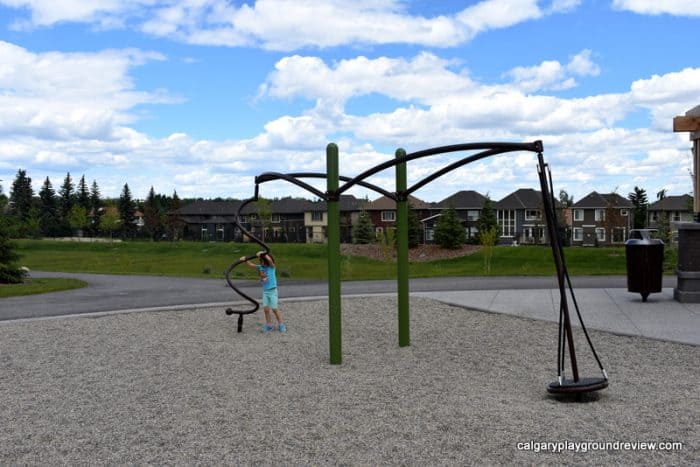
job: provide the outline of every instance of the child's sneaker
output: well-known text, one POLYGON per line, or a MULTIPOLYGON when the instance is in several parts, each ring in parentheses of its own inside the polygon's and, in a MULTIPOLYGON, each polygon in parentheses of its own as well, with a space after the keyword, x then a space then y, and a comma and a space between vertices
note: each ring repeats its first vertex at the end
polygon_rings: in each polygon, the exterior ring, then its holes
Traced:
POLYGON ((286 333, 287 329, 286 330, 286 325, 284 323, 280 323, 278 327, 279 332, 282 333, 286 333))
POLYGON ((267 334, 274 330, 274 328, 272 325, 266 324, 262 327, 261 331, 263 334, 267 334))

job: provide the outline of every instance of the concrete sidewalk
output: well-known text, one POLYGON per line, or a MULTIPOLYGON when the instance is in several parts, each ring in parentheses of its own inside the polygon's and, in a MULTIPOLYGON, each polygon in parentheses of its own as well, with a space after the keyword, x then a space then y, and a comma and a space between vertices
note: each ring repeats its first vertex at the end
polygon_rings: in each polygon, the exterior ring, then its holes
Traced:
MULTIPOLYGON (((638 336, 661 340, 694 345, 700 345, 700 304, 680 303, 673 299, 673 288, 664 288, 662 293, 650 294, 647 302, 643 302, 640 295, 620 288, 606 288, 602 289, 573 289, 584 322, 587 328, 605 331, 623 335, 638 336)), ((410 295, 430 298, 449 304, 472 309, 513 315, 547 321, 558 321, 560 296, 559 289, 539 289, 537 290, 476 290, 445 292, 415 292, 410 295)), ((579 325, 571 295, 568 294, 569 309, 573 326, 579 325)))

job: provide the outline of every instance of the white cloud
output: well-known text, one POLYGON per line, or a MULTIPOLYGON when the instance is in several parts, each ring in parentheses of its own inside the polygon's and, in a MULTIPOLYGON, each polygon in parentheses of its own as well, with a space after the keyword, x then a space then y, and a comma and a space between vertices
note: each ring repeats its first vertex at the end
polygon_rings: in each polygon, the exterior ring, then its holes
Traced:
POLYGON ((31 20, 16 22, 14 28, 29 28, 39 26, 50 26, 62 22, 83 22, 94 23, 104 27, 117 27, 122 25, 125 18, 128 14, 137 12, 139 8, 154 4, 156 0, 63 0, 59 1, 53 0, 0 0, 0 5, 18 8, 27 8, 31 13, 31 20))
POLYGON ((661 1, 657 0, 613 0, 613 8, 630 11, 636 13, 650 15, 667 14, 681 16, 700 16, 700 3, 695 0, 665 0, 661 1))
POLYGON ((575 78, 570 75, 581 76, 595 76, 600 74, 600 67, 591 60, 591 50, 585 50, 572 57, 568 64, 564 65, 557 61, 551 60, 544 61, 538 65, 529 67, 517 67, 507 72, 505 75, 511 77, 518 88, 526 92, 530 92, 540 90, 551 90, 555 91, 568 89, 577 86, 575 78))
POLYGON ((579 0, 556 0, 540 8, 538 0, 484 0, 452 14, 429 17, 407 14, 404 3, 398 0, 360 0, 349 2, 342 0, 258 0, 250 4, 245 3, 238 7, 226 0, 70 0, 58 2, 54 0, 0 0, 0 4, 16 8, 27 8, 30 12, 30 20, 15 23, 17 28, 27 28, 52 25, 62 22, 79 22, 95 24, 104 28, 135 24, 146 33, 198 45, 237 46, 257 46, 271 50, 289 51, 307 47, 324 48, 350 44, 411 44, 433 47, 447 47, 463 44, 484 31, 508 27, 526 21, 536 20, 546 15, 569 11, 579 4, 579 0))
POLYGON ((163 60, 162 55, 135 50, 110 50, 94 53, 66 53, 52 52, 36 54, 10 43, 0 41, 0 55, 3 59, 0 69, 0 134, 25 134, 51 139, 89 138, 108 139, 115 137, 115 132, 119 127, 134 120, 133 108, 141 104, 169 102, 169 97, 157 93, 148 93, 136 90, 129 69, 151 60, 163 60))

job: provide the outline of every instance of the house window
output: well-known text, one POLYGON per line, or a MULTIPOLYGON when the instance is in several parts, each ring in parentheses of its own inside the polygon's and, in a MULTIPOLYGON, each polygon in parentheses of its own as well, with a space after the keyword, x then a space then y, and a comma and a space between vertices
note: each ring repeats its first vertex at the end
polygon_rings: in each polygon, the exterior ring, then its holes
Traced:
POLYGON ((271 218, 271 222, 274 223, 279 223, 281 222, 279 214, 272 214, 271 218))
POLYGON ((479 219, 480 215, 480 211, 478 210, 468 210, 467 213, 467 220, 470 221, 476 221, 479 219))
POLYGON ((515 233, 516 222, 515 221, 515 210, 499 210, 497 213, 498 223, 502 233, 501 234, 502 237, 513 237, 515 233))
POLYGON ((541 211, 537 210, 526 209, 525 212, 525 220, 532 221, 541 219, 540 218, 540 212, 541 211))
POLYGON ((628 216, 628 209, 621 209, 620 211, 620 215, 623 216, 628 216))
POLYGON ((430 242, 434 240, 434 229, 430 228, 426 228, 425 231, 425 240, 426 242, 430 242))
POLYGON ((680 212, 678 211, 674 211, 672 217, 672 221, 677 222, 679 222, 681 219, 680 212))
POLYGON ((475 238, 478 233, 478 228, 473 226, 471 226, 466 229, 467 234, 467 238, 472 239, 470 238, 475 238))
POLYGON ((208 229, 206 225, 202 225, 201 230, 201 240, 204 241, 208 241, 209 239, 208 233, 208 229))
POLYGON ((216 224, 216 230, 217 240, 222 241, 224 241, 224 225, 222 224, 216 224))
POLYGON ((651 221, 656 222, 658 222, 658 212, 656 211, 652 211, 650 217, 651 217, 651 221))
POLYGON ((595 212, 595 221, 604 221, 605 219, 605 209, 596 209, 595 212))
POLYGON ((605 229, 603 228, 597 228, 595 229, 596 239, 600 242, 604 242, 605 240, 605 229))
POLYGON ((581 209, 574 209, 573 212, 573 220, 576 221, 583 221, 584 217, 584 211, 581 209))
POLYGON ((612 239, 613 243, 623 243, 626 239, 626 229, 622 227, 615 227, 612 232, 612 239))
POLYGON ((381 238, 381 235, 383 235, 383 228, 381 227, 376 227, 375 229, 375 233, 378 238, 381 238))
POLYGON ((312 211, 311 217, 312 221, 316 221, 320 222, 323 221, 323 212, 321 211, 314 211, 313 213, 312 211))
POLYGON ((583 229, 581 228, 574 228, 573 231, 573 241, 582 241, 583 239, 583 229))
POLYGON ((381 220, 384 222, 394 222, 395 220, 395 211, 382 211, 381 214, 381 220))

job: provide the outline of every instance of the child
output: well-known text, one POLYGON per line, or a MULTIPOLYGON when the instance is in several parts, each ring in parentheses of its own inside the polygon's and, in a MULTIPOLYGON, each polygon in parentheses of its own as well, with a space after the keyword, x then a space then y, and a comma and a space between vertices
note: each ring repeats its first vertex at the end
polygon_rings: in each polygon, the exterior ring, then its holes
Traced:
MULTIPOLYGON (((270 254, 260 250, 256 255, 260 263, 260 266, 246 260, 246 264, 258 271, 262 287, 262 302, 266 323, 262 329, 262 333, 268 333, 274 329, 272 318, 270 311, 273 312, 277 321, 279 332, 286 333, 286 327, 278 308, 278 299, 276 273, 274 258, 270 254)), ((241 257, 240 260, 244 261, 246 257, 241 257)))

